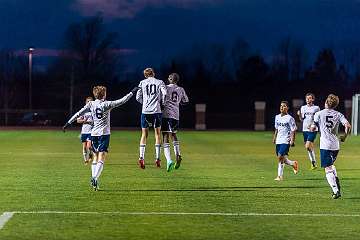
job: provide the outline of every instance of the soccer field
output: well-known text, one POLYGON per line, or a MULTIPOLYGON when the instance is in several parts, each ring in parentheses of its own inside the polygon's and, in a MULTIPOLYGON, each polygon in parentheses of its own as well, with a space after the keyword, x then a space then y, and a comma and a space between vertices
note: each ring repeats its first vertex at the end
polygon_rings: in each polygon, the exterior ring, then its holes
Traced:
POLYGON ((111 136, 110 151, 100 182, 101 191, 95 192, 89 187, 90 168, 82 164, 81 146, 77 131, 62 132, 58 131, 2 131, 0 133, 1 144, 0 161, 0 239, 196 239, 360 239, 360 147, 360 137, 350 137, 342 147, 336 165, 342 185, 343 197, 333 201, 323 169, 312 171, 299 133, 295 148, 290 149, 290 158, 300 161, 300 172, 295 176, 289 167, 285 167, 283 182, 276 182, 277 166, 271 132, 181 132, 180 136, 183 159, 180 169, 167 173, 164 167, 166 160, 162 155, 163 169, 157 169, 154 165, 154 142, 152 133, 147 146, 145 158, 147 164, 145 171, 137 167, 139 132, 129 131, 113 131, 111 136))

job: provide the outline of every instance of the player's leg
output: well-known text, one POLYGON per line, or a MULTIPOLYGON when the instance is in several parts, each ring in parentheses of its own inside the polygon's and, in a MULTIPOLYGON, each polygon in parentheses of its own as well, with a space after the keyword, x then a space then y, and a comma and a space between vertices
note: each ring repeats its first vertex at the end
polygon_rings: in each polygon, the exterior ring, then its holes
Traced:
POLYGON ((316 135, 316 133, 314 132, 307 132, 306 137, 304 132, 304 134, 305 148, 307 151, 309 158, 309 159, 311 163, 311 169, 313 170, 317 168, 316 161, 315 153, 314 148, 314 142, 316 135))
POLYGON ((98 190, 98 180, 103 170, 108 150, 109 143, 110 139, 110 135, 102 135, 104 136, 100 136, 99 141, 98 153, 97 158, 97 162, 95 171, 95 175, 93 178, 93 184, 94 190, 98 190))
POLYGON ((139 147, 139 158, 138 163, 140 167, 140 168, 145 169, 145 153, 146 145, 147 141, 149 124, 145 114, 141 114, 141 124, 142 132, 139 147))
POLYGON ((82 150, 84 163, 85 165, 88 164, 89 155, 87 151, 87 144, 86 142, 82 142, 82 150))
POLYGON ((283 179, 284 161, 284 150, 282 146, 282 144, 276 144, 276 149, 275 149, 278 160, 278 168, 277 177, 273 180, 278 181, 282 181, 283 179))
POLYGON ((161 154, 161 145, 162 141, 161 136, 162 116, 161 112, 157 114, 153 114, 152 117, 152 125, 154 126, 155 138, 155 164, 159 169, 161 166, 161 158, 160 160, 161 154))
POLYGON ((326 150, 321 149, 320 152, 321 161, 321 165, 325 170, 326 178, 332 190, 332 197, 335 199, 341 197, 340 188, 340 184, 339 179, 337 176, 337 172, 335 166, 333 165, 335 160, 336 160, 337 154, 338 151, 334 151, 326 150))
POLYGON ((163 142, 164 154, 166 158, 167 162, 167 170, 170 171, 172 170, 173 160, 172 162, 171 156, 170 145, 169 141, 170 135, 168 132, 163 132, 163 142))
POLYGON ((173 144, 175 156, 176 156, 176 160, 175 169, 178 169, 179 168, 181 164, 182 158, 180 151, 180 143, 179 141, 176 133, 171 133, 171 136, 173 144))

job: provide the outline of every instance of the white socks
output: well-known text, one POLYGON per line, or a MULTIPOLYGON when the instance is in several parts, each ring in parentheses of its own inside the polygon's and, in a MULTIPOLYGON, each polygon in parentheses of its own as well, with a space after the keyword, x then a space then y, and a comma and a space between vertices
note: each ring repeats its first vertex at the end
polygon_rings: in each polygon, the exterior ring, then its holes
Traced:
POLYGON ((144 159, 146 145, 144 144, 140 144, 139 150, 140 154, 139 158, 140 156, 140 159, 144 159))
POLYGON ((170 144, 168 143, 164 143, 163 146, 164 150, 164 154, 168 163, 173 161, 171 159, 170 144))
POLYGON ((336 180, 336 168, 334 171, 334 166, 329 166, 331 167, 327 167, 325 168, 326 176, 327 180, 330 186, 331 187, 334 194, 338 192, 339 191, 338 186, 336 180))
POLYGON ((181 155, 180 150, 180 142, 178 141, 173 141, 173 145, 175 154, 176 156, 181 155))
POLYGON ((103 169, 104 162, 101 160, 99 160, 96 165, 96 169, 94 178, 97 180, 100 176, 103 169))
POLYGON ((94 178, 96 174, 96 167, 97 163, 95 159, 94 159, 91 166, 92 177, 94 178))
POLYGON ((156 159, 160 159, 161 149, 161 144, 155 144, 155 152, 156 156, 155 157, 156 159))
POLYGON ((287 165, 293 166, 294 165, 294 161, 289 160, 286 156, 285 158, 285 162, 283 162, 287 165))
POLYGON ((278 164, 278 176, 282 177, 283 175, 284 168, 284 164, 280 162, 278 164))
POLYGON ((83 157, 85 162, 87 162, 89 160, 90 154, 90 150, 89 149, 85 149, 84 151, 83 149, 83 157))
POLYGON ((311 162, 312 163, 316 163, 315 153, 314 150, 307 150, 309 158, 311 162))

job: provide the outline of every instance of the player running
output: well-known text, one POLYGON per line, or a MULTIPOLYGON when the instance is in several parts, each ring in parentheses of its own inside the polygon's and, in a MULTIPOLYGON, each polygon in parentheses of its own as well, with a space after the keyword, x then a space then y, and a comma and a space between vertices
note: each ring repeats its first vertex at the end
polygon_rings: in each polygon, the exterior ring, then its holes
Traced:
POLYGON ((288 159, 288 154, 290 146, 294 146, 295 137, 296 131, 296 124, 294 118, 288 114, 289 106, 288 101, 281 101, 280 110, 280 114, 276 115, 275 120, 275 130, 273 138, 273 143, 276 144, 276 152, 278 159, 278 176, 273 180, 279 181, 283 181, 283 176, 284 164, 292 166, 294 174, 298 174, 298 161, 293 161, 288 159))
MULTIPOLYGON (((161 109, 165 102, 166 94, 166 87, 163 81, 155 78, 155 71, 151 68, 146 68, 144 71, 144 75, 146 79, 142 80, 139 84, 139 90, 136 95, 136 100, 142 104, 141 125, 142 131, 142 135, 140 140, 139 155, 139 161, 138 161, 140 168, 145 169, 145 160, 144 160, 146 144, 148 135, 149 127, 154 127, 155 135, 155 165, 160 168, 161 166, 160 153, 161 155, 161 133, 162 113, 161 109)), ((167 166, 167 169, 171 168, 173 166, 167 166)))
POLYGON ((106 87, 102 86, 95 86, 93 89, 93 94, 96 100, 88 102, 84 107, 71 117, 69 121, 63 126, 64 132, 66 128, 79 117, 84 115, 85 113, 90 112, 92 116, 94 125, 93 126, 91 133, 93 151, 97 160, 97 164, 92 172, 91 184, 95 191, 98 190, 98 180, 102 172, 108 149, 110 138, 110 112, 112 109, 124 104, 138 91, 138 87, 136 87, 129 93, 122 98, 114 101, 106 101, 106 87))
MULTIPOLYGON (((93 121, 92 116, 90 112, 88 112, 76 119, 78 124, 82 124, 81 135, 82 148, 83 154, 84 164, 87 165, 92 157, 93 153, 91 147, 91 132, 93 125, 93 121)), ((85 105, 86 104, 94 99, 91 97, 87 97, 85 101, 85 105)))
POLYGON ((300 119, 303 123, 303 131, 304 141, 305 147, 308 153, 309 158, 311 163, 311 170, 315 170, 317 167, 314 148, 314 143, 317 133, 318 129, 316 127, 315 131, 310 131, 310 127, 313 123, 314 119, 314 116, 316 112, 320 111, 320 110, 319 106, 314 105, 315 97, 315 95, 311 93, 307 93, 305 97, 306 103, 306 105, 302 106, 300 110, 297 113, 300 119))
MULTIPOLYGON (((183 88, 178 86, 177 84, 180 78, 177 73, 171 73, 168 78, 170 84, 166 86, 167 91, 166 100, 163 112, 162 126, 161 128, 163 135, 163 142, 164 154, 166 158, 167 162, 167 167, 173 164, 171 158, 170 145, 169 141, 171 136, 173 144, 176 160, 175 169, 179 169, 182 159, 180 151, 180 143, 177 137, 177 133, 179 126, 179 104, 185 104, 189 102, 188 96, 183 88)), ((168 168, 168 171, 171 171, 171 169, 168 168)))
POLYGON ((351 126, 348 121, 344 116, 344 115, 334 109, 338 106, 339 102, 339 97, 333 94, 329 94, 325 102, 325 109, 322 110, 316 113, 314 117, 314 125, 313 123, 310 130, 315 131, 317 126, 320 131, 320 149, 321 165, 325 170, 327 180, 332 190, 332 196, 334 199, 341 198, 340 183, 334 163, 337 157, 340 147, 338 136, 337 137, 339 124, 340 122, 345 128, 345 134, 339 138, 343 143, 350 132, 351 126))

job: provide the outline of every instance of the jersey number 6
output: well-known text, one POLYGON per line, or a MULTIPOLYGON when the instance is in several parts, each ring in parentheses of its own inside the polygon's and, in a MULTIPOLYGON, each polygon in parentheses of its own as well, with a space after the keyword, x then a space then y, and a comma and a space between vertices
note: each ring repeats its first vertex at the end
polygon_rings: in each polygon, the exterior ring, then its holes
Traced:
POLYGON ((95 114, 98 119, 101 119, 103 117, 103 113, 101 109, 100 108, 96 108, 95 110, 95 114))

